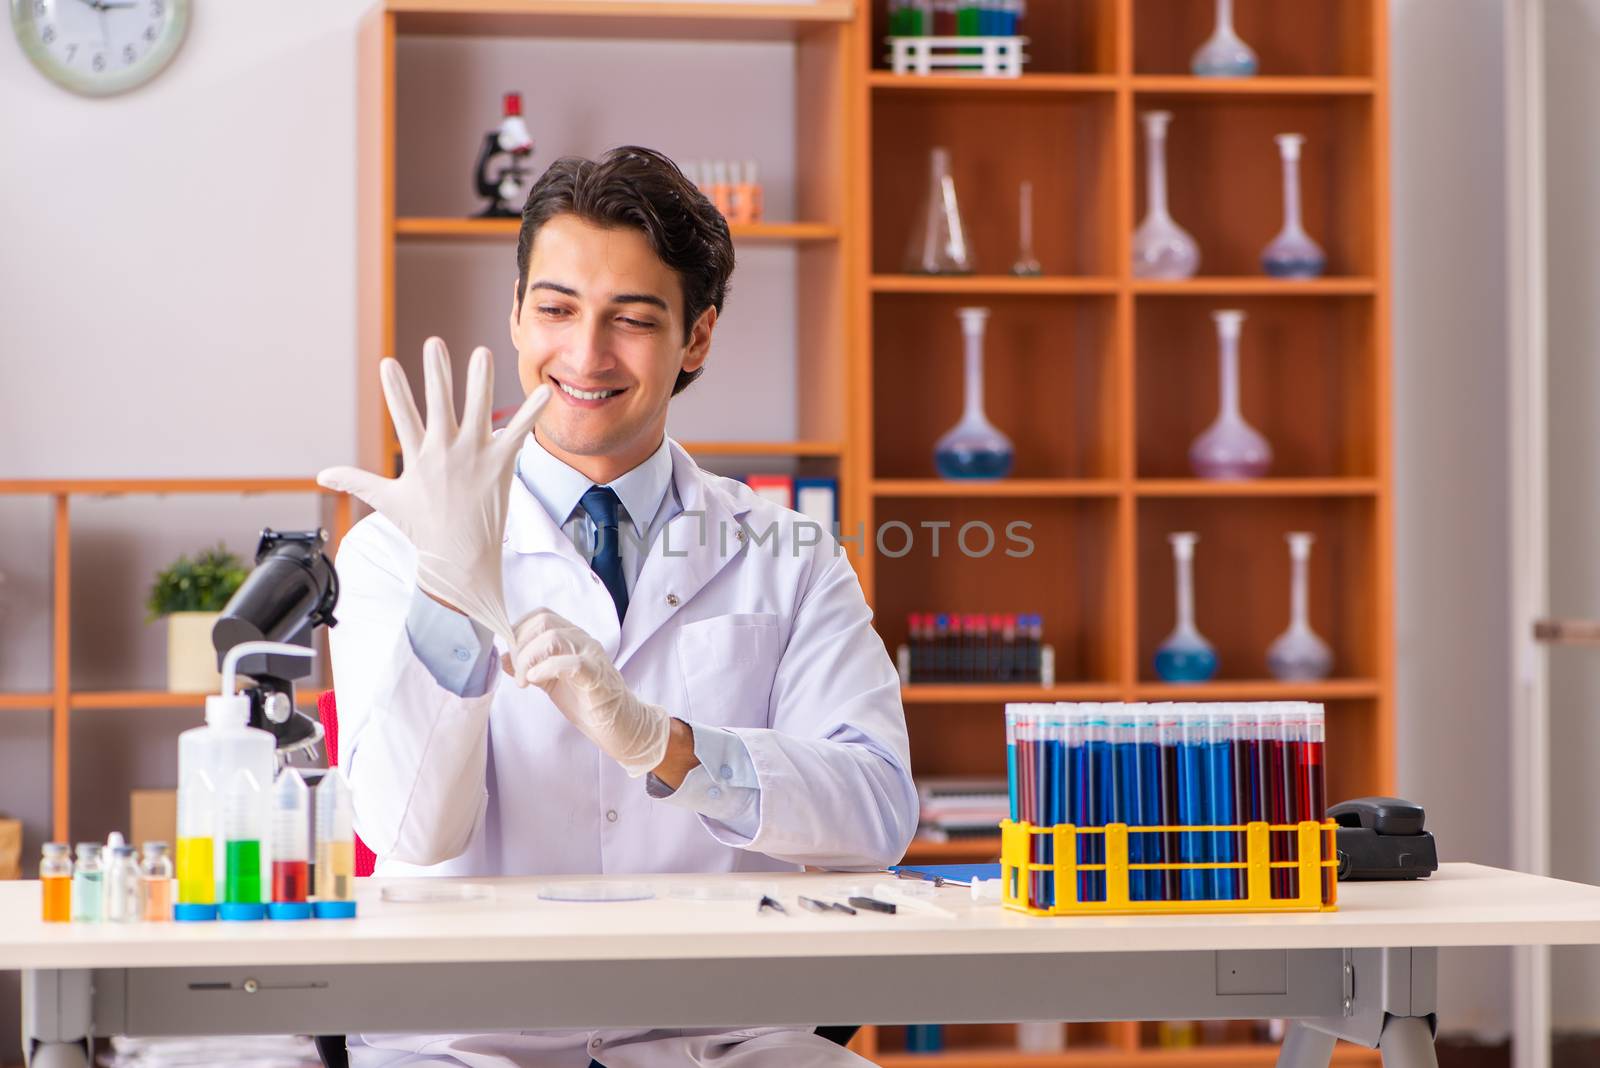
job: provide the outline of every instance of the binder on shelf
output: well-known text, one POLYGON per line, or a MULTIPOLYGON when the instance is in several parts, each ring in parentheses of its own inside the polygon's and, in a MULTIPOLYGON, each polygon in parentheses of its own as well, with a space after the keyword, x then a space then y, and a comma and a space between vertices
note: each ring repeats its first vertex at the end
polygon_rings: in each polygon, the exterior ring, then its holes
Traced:
POLYGON ((794 508, 811 519, 831 535, 835 534, 838 515, 837 501, 838 495, 838 479, 823 477, 806 477, 793 479, 795 499, 794 508))
POLYGON ((759 495, 773 501, 786 508, 794 508, 794 479, 787 475, 752 474, 745 477, 746 484, 759 495))

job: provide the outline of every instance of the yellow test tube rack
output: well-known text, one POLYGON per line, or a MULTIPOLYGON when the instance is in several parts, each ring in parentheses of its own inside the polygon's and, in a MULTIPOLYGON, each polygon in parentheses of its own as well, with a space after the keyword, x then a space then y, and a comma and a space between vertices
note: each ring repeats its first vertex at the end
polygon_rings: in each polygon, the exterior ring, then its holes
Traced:
POLYGON ((1308 821, 1293 824, 1186 825, 1077 827, 1069 824, 1042 826, 1007 819, 1000 822, 1002 897, 1007 908, 1037 916, 1117 914, 1196 914, 1266 912, 1329 912, 1337 910, 1337 860, 1333 846, 1337 823, 1308 821), (1131 900, 1130 872, 1208 871, 1241 869, 1245 874, 1245 894, 1240 899, 1160 900, 1131 900), (1164 835, 1190 833, 1243 835, 1244 860, 1227 862, 1178 862, 1134 863, 1129 860, 1129 835, 1158 833, 1164 835), (1055 903, 1048 908, 1030 903, 1030 874, 1053 873, 1055 903), (1105 900, 1079 901, 1079 872, 1105 872, 1105 900), (1298 873, 1298 892, 1294 897, 1272 897, 1271 871, 1290 868, 1298 873), (1104 841, 1104 863, 1080 863, 1078 837, 1101 836, 1104 841), (1271 835, 1293 833, 1296 859, 1272 861, 1271 835), (1052 845, 1050 862, 1031 859, 1033 842, 1042 839, 1052 845), (1324 902, 1324 870, 1327 874, 1327 898, 1324 902))

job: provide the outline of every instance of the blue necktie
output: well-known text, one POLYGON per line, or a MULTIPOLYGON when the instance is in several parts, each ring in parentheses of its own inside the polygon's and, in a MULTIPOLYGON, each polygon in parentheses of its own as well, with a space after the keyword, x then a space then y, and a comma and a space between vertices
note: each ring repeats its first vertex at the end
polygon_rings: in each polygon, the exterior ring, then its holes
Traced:
POLYGON ((618 518, 620 502, 615 492, 609 488, 596 485, 590 488, 580 500, 580 505, 596 527, 595 550, 590 564, 612 597, 620 622, 625 616, 629 600, 624 576, 621 556, 618 518))

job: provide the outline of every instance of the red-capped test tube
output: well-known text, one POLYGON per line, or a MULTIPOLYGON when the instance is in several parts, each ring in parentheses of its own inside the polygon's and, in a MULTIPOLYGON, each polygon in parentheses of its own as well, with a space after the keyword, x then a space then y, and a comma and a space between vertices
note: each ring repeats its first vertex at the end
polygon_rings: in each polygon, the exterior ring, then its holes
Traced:
POLYGON ((313 911, 309 901, 310 833, 310 792, 297 769, 286 767, 279 775, 273 792, 272 835, 272 889, 269 916, 275 920, 309 919, 313 911))

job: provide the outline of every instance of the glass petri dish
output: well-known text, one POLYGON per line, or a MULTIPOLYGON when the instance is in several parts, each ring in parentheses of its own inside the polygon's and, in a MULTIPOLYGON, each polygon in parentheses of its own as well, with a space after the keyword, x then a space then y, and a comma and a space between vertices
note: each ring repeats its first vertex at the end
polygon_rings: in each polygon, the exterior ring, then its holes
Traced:
POLYGON ((748 901, 755 905, 763 896, 780 897, 780 890, 775 884, 749 881, 738 882, 676 883, 667 888, 667 896, 672 899, 699 902, 748 901))
POLYGON ((649 883, 634 882, 596 881, 592 882, 566 882, 542 884, 538 887, 537 898, 548 901, 587 903, 634 901, 653 899, 656 895, 654 887, 649 883))
POLYGON ((486 884, 446 882, 432 879, 425 879, 413 882, 387 885, 381 890, 381 899, 386 902, 397 903, 453 903, 494 900, 494 889, 486 884))

